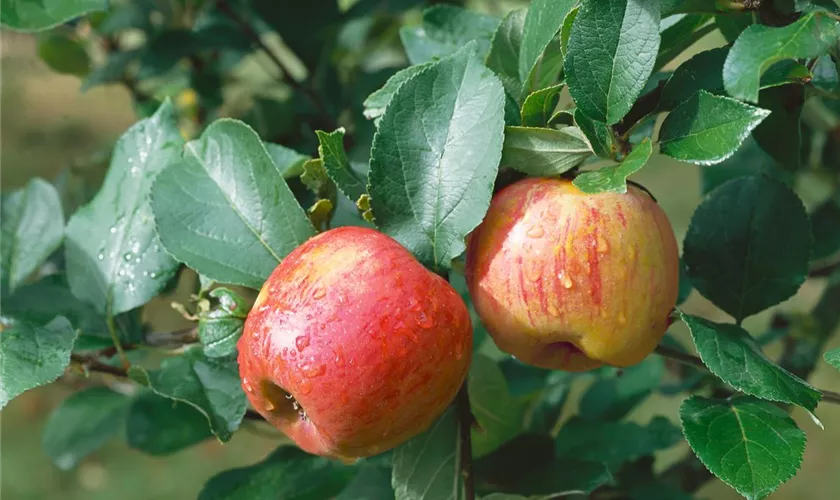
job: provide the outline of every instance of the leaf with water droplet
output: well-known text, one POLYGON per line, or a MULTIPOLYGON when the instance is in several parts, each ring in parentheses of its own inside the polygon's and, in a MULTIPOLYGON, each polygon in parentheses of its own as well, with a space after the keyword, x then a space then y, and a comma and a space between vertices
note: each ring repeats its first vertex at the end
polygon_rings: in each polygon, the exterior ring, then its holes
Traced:
POLYGON ((172 104, 167 100, 153 116, 134 125, 117 142, 108 172, 101 189, 89 204, 79 209, 69 221, 66 232, 66 254, 68 279, 73 293, 80 299, 93 305, 101 312, 117 314, 145 304, 162 290, 177 268, 178 263, 157 245, 158 240, 148 198, 150 187, 155 176, 170 162, 180 157, 183 140, 177 125, 172 104), (131 176, 129 170, 132 163, 139 169, 137 176, 131 176), (156 271, 155 277, 142 275, 143 271, 156 271), (128 262, 134 257, 142 260, 128 262))

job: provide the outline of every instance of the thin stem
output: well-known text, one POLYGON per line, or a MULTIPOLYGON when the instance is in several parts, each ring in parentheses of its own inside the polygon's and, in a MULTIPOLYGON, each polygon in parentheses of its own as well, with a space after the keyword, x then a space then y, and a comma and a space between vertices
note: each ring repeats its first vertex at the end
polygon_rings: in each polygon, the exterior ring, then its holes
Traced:
POLYGON ((708 372, 707 368, 700 358, 677 350, 673 348, 660 344, 655 349, 655 353, 665 358, 673 360, 686 365, 701 369, 708 372))
POLYGON ((127 370, 130 364, 120 341, 118 334, 114 317, 109 310, 109 312, 106 318, 107 326, 112 341, 117 353, 120 358, 124 368, 127 370))
POLYGON ((88 371, 109 374, 121 378, 128 378, 127 369, 109 365, 101 362, 95 358, 73 353, 75 354, 71 354, 71 361, 81 365, 88 371))
POLYGON ((465 380, 456 398, 456 405, 458 414, 460 435, 460 466, 462 479, 464 484, 465 500, 475 500, 475 491, 472 468, 472 454, 471 433, 474 417, 471 411, 467 386, 467 382, 465 380))

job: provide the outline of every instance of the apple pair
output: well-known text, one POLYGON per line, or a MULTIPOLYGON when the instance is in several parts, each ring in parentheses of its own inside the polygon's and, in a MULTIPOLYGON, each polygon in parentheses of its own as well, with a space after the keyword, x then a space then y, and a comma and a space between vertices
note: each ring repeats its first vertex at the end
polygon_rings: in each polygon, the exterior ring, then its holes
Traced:
MULTIPOLYGON (((427 429, 452 401, 467 375, 472 350, 472 329, 469 312, 460 296, 445 280, 423 267, 407 250, 390 237, 371 229, 344 226, 313 237, 288 255, 265 283, 248 317, 238 346, 241 380, 253 407, 306 451, 349 461, 388 450, 427 429)), ((631 185, 626 193, 583 194, 569 180, 530 178, 506 187, 494 197, 484 221, 469 237, 466 261, 466 279, 476 311, 499 348, 526 363, 545 368, 581 371, 603 365, 626 366, 638 363, 652 351, 665 332, 678 289, 678 250, 667 216, 647 193, 631 185)))

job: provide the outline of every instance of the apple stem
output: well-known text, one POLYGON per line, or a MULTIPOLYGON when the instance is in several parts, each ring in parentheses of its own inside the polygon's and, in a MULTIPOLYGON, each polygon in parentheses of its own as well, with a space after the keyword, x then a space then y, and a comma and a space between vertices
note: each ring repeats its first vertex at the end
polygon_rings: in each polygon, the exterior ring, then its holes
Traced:
POLYGON ((467 381, 465 380, 456 398, 456 407, 459 419, 460 451, 460 466, 466 500, 475 500, 475 490, 472 469, 472 455, 471 432, 472 426, 475 419, 471 411, 467 385, 467 381))

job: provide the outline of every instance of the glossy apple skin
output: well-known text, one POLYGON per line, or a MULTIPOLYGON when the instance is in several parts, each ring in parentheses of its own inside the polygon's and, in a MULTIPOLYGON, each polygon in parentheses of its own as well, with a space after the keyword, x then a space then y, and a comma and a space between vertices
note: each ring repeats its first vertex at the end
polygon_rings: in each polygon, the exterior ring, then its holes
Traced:
POLYGON ((472 331, 469 313, 461 297, 443 278, 427 270, 395 240, 377 231, 358 227, 340 227, 313 237, 284 258, 265 283, 245 323, 244 332, 238 343, 240 373, 244 389, 254 409, 308 452, 349 461, 383 452, 426 430, 453 400, 467 373, 471 355, 472 331))
POLYGON ((666 331, 669 316, 678 295, 678 249, 671 226, 665 214, 653 199, 641 189, 629 184, 627 193, 583 194, 570 181, 562 179, 529 178, 506 187, 493 197, 486 219, 469 237, 466 265, 467 282, 476 310, 498 347, 525 363, 545 368, 572 371, 585 371, 605 364, 620 367, 636 364, 651 353, 666 331))

